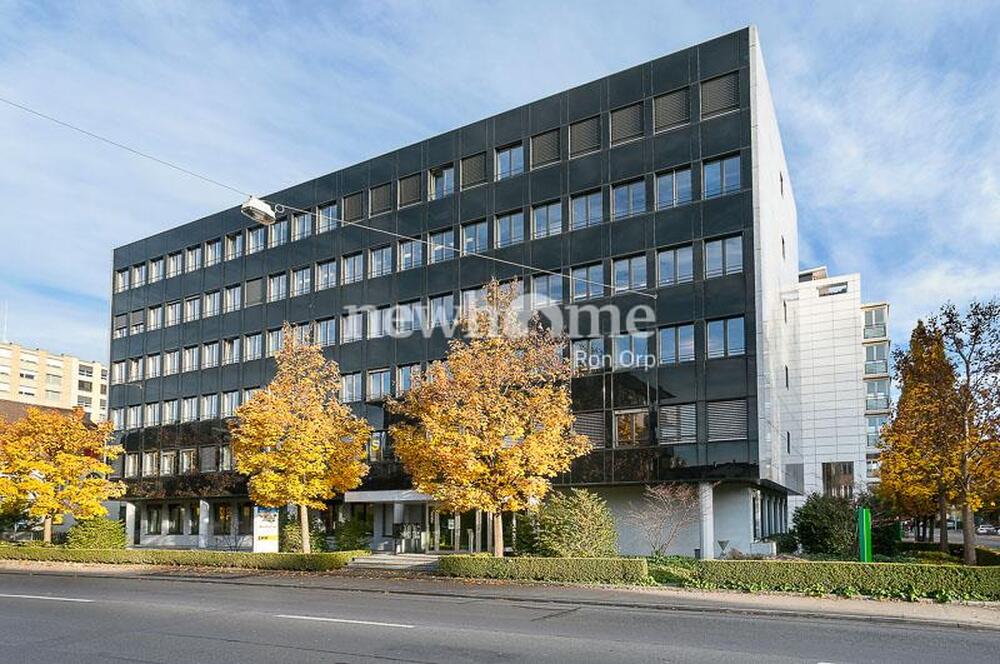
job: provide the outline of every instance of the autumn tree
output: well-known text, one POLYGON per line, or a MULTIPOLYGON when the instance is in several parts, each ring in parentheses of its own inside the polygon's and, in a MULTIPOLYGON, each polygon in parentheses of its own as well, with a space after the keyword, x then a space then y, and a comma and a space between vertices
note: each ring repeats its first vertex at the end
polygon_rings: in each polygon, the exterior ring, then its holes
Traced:
POLYGON ((971 565, 976 563, 974 515, 976 511, 1000 496, 1000 299, 986 302, 973 301, 963 315, 952 303, 945 304, 932 322, 941 334, 948 357, 954 368, 958 385, 954 395, 954 410, 958 417, 956 442, 951 451, 948 467, 954 478, 955 502, 962 509, 964 561, 971 565))
POLYGON ((630 504, 626 514, 626 520, 637 528, 645 539, 653 555, 665 555, 673 542, 682 531, 699 521, 699 498, 696 486, 692 484, 674 483, 647 486, 644 491, 642 501, 637 505, 630 504))
POLYGON ((124 484, 107 479, 114 470, 108 463, 122 453, 121 447, 108 444, 111 434, 111 423, 93 424, 79 407, 68 413, 53 410, 29 407, 23 418, 9 422, 0 418, 0 501, 5 505, 20 505, 29 518, 42 519, 44 542, 51 542, 53 523, 59 524, 67 514, 81 520, 106 516, 107 511, 102 502, 121 496, 125 491, 124 484))
POLYGON ((568 469, 572 460, 588 451, 587 439, 573 431, 569 382, 573 369, 566 355, 564 341, 545 329, 536 315, 526 321, 519 318, 517 285, 501 286, 495 280, 486 286, 485 305, 462 318, 467 337, 452 339, 445 360, 433 363, 400 401, 390 401, 390 409, 401 418, 390 430, 397 453, 418 490, 430 495, 445 508, 459 512, 478 508, 493 516, 494 556, 504 556, 503 511, 534 511, 549 490, 551 478, 568 469))
POLYGON ((291 327, 286 323, 283 329, 283 345, 276 355, 277 372, 270 384, 238 408, 230 425, 233 452, 237 471, 248 476, 249 494, 254 503, 271 508, 297 504, 304 552, 310 553, 308 508, 322 509, 325 501, 358 486, 368 470, 364 457, 365 447, 371 435, 371 427, 339 401, 340 373, 336 363, 325 359, 319 347, 296 339, 291 327))
POLYGON ((916 517, 937 513, 940 520, 939 543, 942 550, 948 552, 947 514, 956 477, 952 454, 958 440, 960 416, 956 409, 956 377, 954 369, 947 357, 941 331, 919 320, 912 333, 909 346, 895 352, 896 381, 900 388, 900 395, 892 417, 882 432, 880 462, 880 493, 901 513, 916 517))

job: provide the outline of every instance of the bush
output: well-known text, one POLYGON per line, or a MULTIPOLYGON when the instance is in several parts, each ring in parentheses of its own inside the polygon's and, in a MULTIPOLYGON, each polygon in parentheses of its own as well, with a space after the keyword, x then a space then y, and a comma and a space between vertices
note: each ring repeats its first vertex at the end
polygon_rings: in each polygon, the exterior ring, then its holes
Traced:
MULTIPOLYGON (((977 561, 977 566, 1000 566, 1000 551, 983 547, 976 547, 977 561)), ((937 551, 938 544, 930 542, 900 542, 899 547, 905 556, 909 552, 932 552, 937 551)), ((949 543, 949 554, 959 560, 963 560, 964 546, 960 543, 949 543)))
POLYGON ((232 552, 228 551, 133 549, 80 549, 7 546, 0 546, 0 559, 110 564, 140 564, 276 570, 324 571, 340 569, 354 558, 369 555, 369 551, 347 551, 309 554, 232 552))
POLYGON ((792 554, 798 552, 798 540, 794 532, 789 532, 776 534, 767 539, 776 543, 776 552, 779 554, 792 554))
POLYGON ((439 564, 439 572, 445 575, 458 577, 559 582, 615 584, 638 584, 648 582, 649 570, 645 558, 599 558, 595 557, 581 558, 547 558, 535 557, 513 558, 499 558, 483 555, 448 555, 441 558, 439 564))
POLYGON ((514 531, 514 549, 517 555, 537 555, 539 551, 538 538, 538 529, 537 516, 532 514, 517 514, 515 533, 514 531))
POLYGON ((884 598, 901 598, 910 600, 926 597, 938 600, 955 599, 1000 600, 1000 568, 968 567, 945 565, 886 563, 769 561, 698 561, 688 586, 734 589, 752 592, 767 591, 788 591, 812 594, 858 594, 884 598))
POLYGON ((803 505, 796 510, 793 516, 794 533, 806 554, 822 554, 843 557, 848 557, 854 555, 855 541, 855 518, 851 502, 847 499, 817 494, 811 494, 803 505))
POLYGON ((537 539, 539 554, 544 556, 570 558, 588 558, 613 557, 617 555, 617 533, 613 517, 604 500, 594 493, 581 489, 572 489, 567 492, 555 492, 548 498, 539 511, 537 539))
POLYGON ((665 556, 660 555, 649 557, 648 562, 649 572, 652 579, 661 584, 681 584, 690 581, 694 574, 697 562, 694 558, 679 556, 665 556))
POLYGON ((68 531, 66 541, 66 547, 72 549, 124 549, 126 545, 126 536, 124 522, 103 518, 96 518, 77 521, 68 531))
POLYGON ((368 524, 365 520, 355 517, 342 522, 337 525, 334 533, 337 549, 342 551, 349 550, 358 550, 370 548, 372 531, 368 524))
MULTIPOLYGON (((287 553, 302 553, 301 527, 297 521, 288 520, 281 525, 279 533, 279 551, 287 553)), ((312 552, 322 552, 326 550, 326 537, 324 532, 320 529, 314 527, 310 534, 310 541, 312 552)))

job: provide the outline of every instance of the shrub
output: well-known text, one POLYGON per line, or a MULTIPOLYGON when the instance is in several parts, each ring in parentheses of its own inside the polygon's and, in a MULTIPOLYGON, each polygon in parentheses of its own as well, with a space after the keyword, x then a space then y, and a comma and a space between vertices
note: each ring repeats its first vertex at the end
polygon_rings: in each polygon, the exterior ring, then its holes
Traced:
POLYGON ((354 558, 369 555, 369 551, 348 551, 308 554, 280 553, 261 553, 197 550, 115 549, 80 549, 8 546, 0 546, 0 559, 113 564, 143 564, 181 566, 197 566, 270 570, 326 571, 340 569, 354 558))
POLYGON ((939 601, 943 598, 990 600, 1000 599, 1000 568, 972 567, 945 565, 886 563, 769 561, 698 561, 689 585, 750 591, 789 591, 813 594, 856 594, 912 600, 921 597, 928 597, 939 601))
POLYGON ((334 532, 337 549, 342 551, 349 550, 358 550, 370 548, 372 534, 372 530, 367 522, 360 518, 354 517, 338 524, 334 532))
POLYGON ((681 556, 666 556, 658 555, 648 558, 649 573, 652 579, 661 584, 681 584, 689 581, 693 577, 697 561, 693 558, 681 556))
MULTIPOLYGON (((1000 566, 1000 551, 983 547, 976 547, 977 561, 977 566, 1000 566)), ((908 552, 921 551, 929 552, 937 550, 937 544, 930 542, 902 542, 898 545, 904 553, 908 552)), ((964 546, 960 543, 951 543, 949 546, 950 555, 958 559, 963 559, 964 546)))
POLYGON ((514 550, 519 555, 535 555, 539 553, 538 534, 538 529, 537 516, 530 514, 517 514, 516 525, 514 536, 514 550))
POLYGON ((124 549, 126 545, 126 536, 124 522, 103 518, 96 518, 85 520, 78 520, 67 532, 66 547, 72 549, 124 549))
POLYGON ((604 500, 594 493, 581 489, 572 489, 567 492, 555 492, 546 501, 539 511, 538 522, 538 551, 541 555, 553 557, 587 558, 612 557, 617 555, 617 533, 613 518, 604 500))
POLYGON ((535 557, 513 558, 498 558, 480 555, 448 555, 441 558, 439 564, 439 573, 456 577, 559 582, 615 584, 636 584, 649 582, 649 569, 644 558, 599 558, 595 557, 581 558, 549 558, 535 557))
POLYGON ((854 553, 855 539, 855 518, 851 503, 848 499, 817 494, 811 494, 803 505, 796 510, 793 516, 794 533, 806 554, 823 554, 844 557, 850 556, 854 553))
POLYGON ((779 554, 792 554, 798 552, 798 540, 794 532, 790 531, 789 532, 776 534, 767 539, 776 543, 776 552, 779 554))
MULTIPOLYGON (((288 520, 281 525, 279 533, 279 551, 287 553, 302 553, 301 527, 297 521, 288 520)), ((322 552, 326 550, 326 537, 324 532, 320 529, 314 527, 310 534, 310 541, 312 552, 322 552)))

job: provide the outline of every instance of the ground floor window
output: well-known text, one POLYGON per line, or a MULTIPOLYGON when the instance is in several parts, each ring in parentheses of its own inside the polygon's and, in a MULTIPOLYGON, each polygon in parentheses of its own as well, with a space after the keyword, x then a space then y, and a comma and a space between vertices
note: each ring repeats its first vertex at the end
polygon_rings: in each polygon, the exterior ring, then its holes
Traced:
POLYGON ((215 503, 212 507, 213 535, 228 535, 231 533, 232 513, 232 508, 230 504, 226 503, 215 503))
POLYGON ((149 535, 158 535, 161 531, 161 509, 159 505, 147 505, 146 510, 146 528, 145 533, 149 535))
POLYGON ((168 519, 168 534, 175 535, 183 534, 183 506, 179 504, 168 505, 167 511, 168 519))
POLYGON ((254 515, 253 504, 249 502, 245 502, 239 504, 238 523, 238 534, 243 535, 249 535, 253 533, 253 517, 254 515))
POLYGON ((192 535, 198 535, 200 532, 200 503, 196 502, 189 505, 188 510, 187 510, 189 522, 189 533, 192 535))

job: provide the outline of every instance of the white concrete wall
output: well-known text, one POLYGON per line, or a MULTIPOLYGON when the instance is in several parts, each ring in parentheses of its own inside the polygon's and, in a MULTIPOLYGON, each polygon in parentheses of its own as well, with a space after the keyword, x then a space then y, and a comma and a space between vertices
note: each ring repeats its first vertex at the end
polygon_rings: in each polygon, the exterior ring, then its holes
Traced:
POLYGON ((801 436, 798 419, 798 363, 795 351, 796 323, 794 305, 798 276, 797 214, 794 197, 763 60, 757 28, 750 26, 750 86, 755 280, 758 421, 760 477, 785 485, 785 463, 797 463, 794 446, 801 436), (786 432, 791 434, 793 454, 786 454, 786 432), (789 368, 790 388, 785 385, 785 366, 789 368), (786 323, 783 304, 789 302, 789 315, 786 323))

